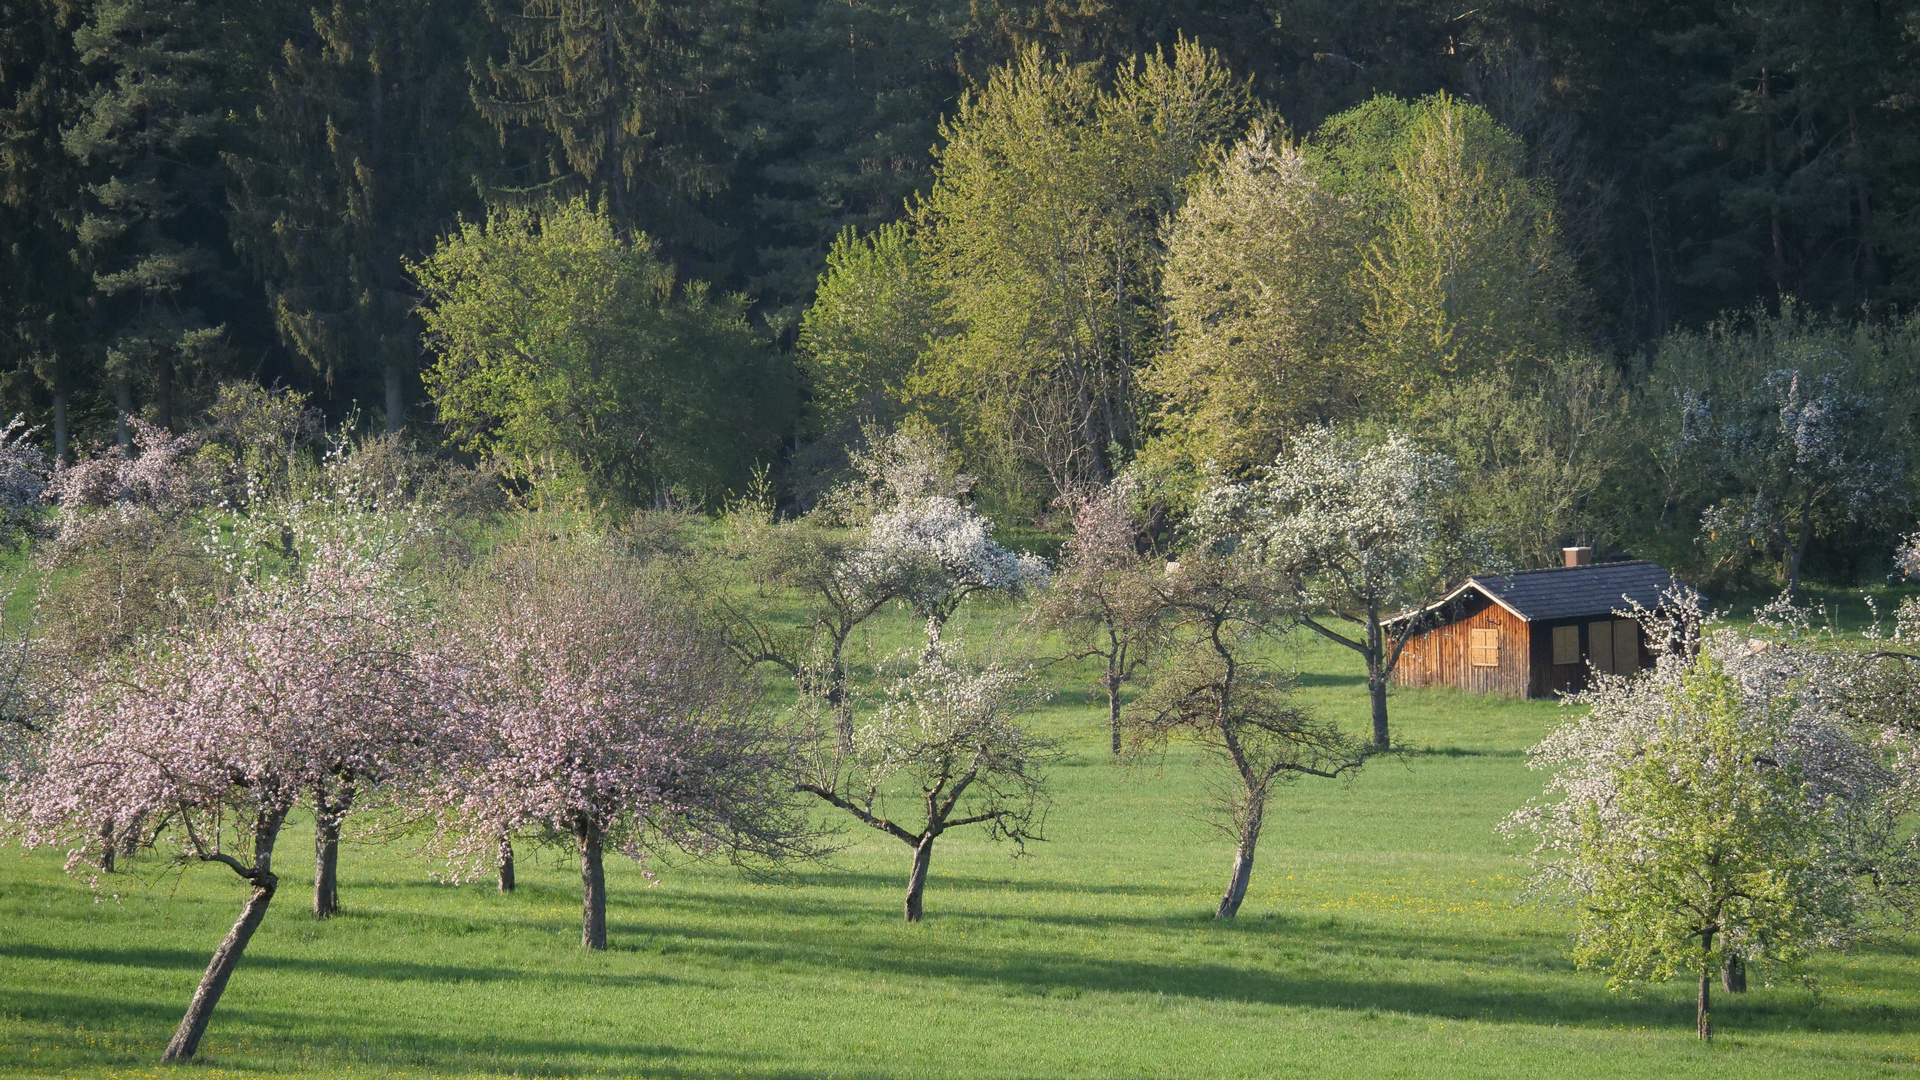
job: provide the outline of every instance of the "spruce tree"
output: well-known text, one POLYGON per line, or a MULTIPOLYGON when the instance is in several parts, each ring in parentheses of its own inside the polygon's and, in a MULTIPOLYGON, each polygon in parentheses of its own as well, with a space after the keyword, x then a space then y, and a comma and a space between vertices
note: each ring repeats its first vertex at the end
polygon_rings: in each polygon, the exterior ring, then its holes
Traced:
POLYGON ((96 333, 123 417, 132 410, 135 389, 150 393, 156 422, 172 427, 177 383, 220 353, 225 330, 205 316, 225 249, 216 145, 228 127, 214 81, 224 64, 218 15, 210 5, 187 0, 99 0, 73 39, 92 84, 79 103, 75 122, 63 132, 65 149, 86 169, 88 199, 75 233, 102 306, 96 333))
POLYGON ((236 247, 259 276, 280 339, 335 388, 355 397, 378 392, 388 431, 399 430, 406 414, 406 393, 418 352, 419 324, 412 314, 417 299, 402 259, 424 255, 456 212, 474 209, 469 173, 485 133, 469 99, 465 62, 476 23, 456 0, 337 0, 331 7, 312 11, 308 24, 286 42, 257 99, 241 150, 225 157, 234 179, 232 224, 236 247))

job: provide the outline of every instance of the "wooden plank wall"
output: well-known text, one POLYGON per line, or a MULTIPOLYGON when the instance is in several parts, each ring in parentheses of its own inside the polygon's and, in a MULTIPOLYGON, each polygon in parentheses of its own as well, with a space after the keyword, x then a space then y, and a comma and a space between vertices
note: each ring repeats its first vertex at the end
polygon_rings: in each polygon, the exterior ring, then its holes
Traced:
POLYGON ((1527 697, 1530 681, 1531 655, 1528 624, 1502 607, 1476 596, 1462 618, 1409 640, 1394 673, 1398 684, 1413 687, 1454 687, 1478 693, 1488 693, 1520 698, 1527 697), (1473 667, 1469 655, 1472 629, 1498 629, 1500 640, 1500 665, 1493 667, 1473 667))

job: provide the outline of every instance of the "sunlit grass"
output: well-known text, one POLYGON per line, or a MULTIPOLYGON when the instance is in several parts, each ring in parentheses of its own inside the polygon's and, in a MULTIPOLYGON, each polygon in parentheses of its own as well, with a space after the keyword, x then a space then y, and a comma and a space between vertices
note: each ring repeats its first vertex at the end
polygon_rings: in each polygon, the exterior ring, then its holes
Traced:
MULTIPOLYGON (((1231 855, 1198 814, 1204 778, 1188 753, 1128 769, 1110 761, 1089 673, 1055 669, 1057 695, 1038 722, 1067 743, 1046 841, 1021 860, 969 833, 944 838, 934 860, 925 925, 898 921, 907 849, 871 831, 847 832, 839 855, 773 884, 754 884, 719 866, 664 865, 653 888, 631 864, 610 865, 609 953, 580 951, 577 872, 558 855, 523 862, 519 893, 437 885, 404 844, 350 847, 342 858, 344 917, 318 924, 305 913, 310 865, 308 834, 296 828, 282 844, 283 891, 216 1014, 195 1075, 802 1077, 866 1078, 1643 1076, 1860 1077, 1920 1072, 1920 951, 1902 942, 1818 962, 1818 988, 1775 986, 1721 1001, 1711 1050, 1693 1040, 1691 987, 1676 984, 1634 999, 1607 994, 1599 978, 1570 969, 1561 913, 1515 903, 1522 870, 1493 825, 1540 788, 1521 752, 1556 720, 1556 706, 1434 692, 1394 695, 1395 737, 1421 753, 1373 762, 1354 784, 1306 781, 1285 790, 1272 810, 1243 917, 1225 926, 1210 919, 1231 855)), ((179 1076, 154 1064, 211 950, 239 908, 242 886, 222 869, 170 873, 150 859, 107 881, 102 902, 61 872, 59 857, 0 848, 0 1071, 80 1076, 179 1076)), ((1278 652, 1314 706, 1358 730, 1368 711, 1356 661, 1328 644, 1299 641, 1278 652)), ((891 618, 864 645, 867 661, 912 644, 918 628, 891 618)), ((998 613, 982 608, 959 627, 983 648, 1000 640, 998 613)))

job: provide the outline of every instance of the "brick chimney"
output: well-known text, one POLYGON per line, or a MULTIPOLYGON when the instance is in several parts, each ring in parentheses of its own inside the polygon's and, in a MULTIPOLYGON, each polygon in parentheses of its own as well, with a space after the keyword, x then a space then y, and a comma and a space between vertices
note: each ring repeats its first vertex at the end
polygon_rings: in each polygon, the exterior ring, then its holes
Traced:
POLYGON ((1563 548, 1564 560, 1564 565, 1568 567, 1586 566, 1592 563, 1593 549, 1589 546, 1571 546, 1563 548))

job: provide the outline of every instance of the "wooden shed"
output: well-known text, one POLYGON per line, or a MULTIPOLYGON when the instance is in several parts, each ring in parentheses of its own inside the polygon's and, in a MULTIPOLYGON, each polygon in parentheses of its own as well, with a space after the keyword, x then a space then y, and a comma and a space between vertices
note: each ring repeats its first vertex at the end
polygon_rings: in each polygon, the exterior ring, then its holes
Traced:
POLYGON ((1647 610, 1659 609, 1669 591, 1680 586, 1668 572, 1648 560, 1589 564, 1586 549, 1568 549, 1566 566, 1501 575, 1475 575, 1432 605, 1395 617, 1395 625, 1416 618, 1426 625, 1406 642, 1394 674, 1398 684, 1415 687, 1444 686, 1521 698, 1539 698, 1584 689, 1593 670, 1625 674, 1651 665, 1652 658, 1636 622, 1616 614, 1637 604, 1647 610))

